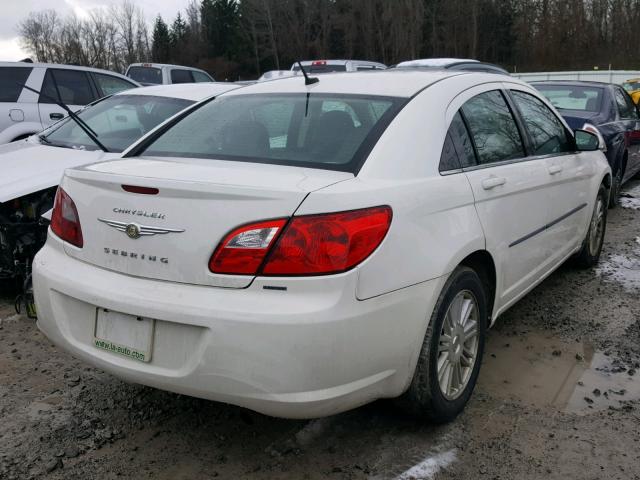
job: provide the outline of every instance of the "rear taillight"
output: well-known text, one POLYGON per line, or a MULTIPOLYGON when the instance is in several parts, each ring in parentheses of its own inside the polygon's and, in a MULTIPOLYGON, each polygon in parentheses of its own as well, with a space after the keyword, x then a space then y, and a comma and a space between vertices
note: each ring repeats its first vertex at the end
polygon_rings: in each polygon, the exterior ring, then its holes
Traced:
POLYGON ((61 239, 79 248, 83 248, 83 238, 82 231, 78 214, 75 204, 69 195, 60 187, 57 190, 51 221, 51 230, 61 239))
POLYGON ((263 262, 265 257, 279 232, 286 223, 286 219, 279 219, 241 226, 228 234, 216 249, 209 262, 209 268, 213 273, 236 274, 255 274, 263 262))
POLYGON ((391 224, 392 210, 388 205, 344 212, 294 217, 287 223, 285 219, 248 225, 233 231, 223 240, 214 253, 209 264, 210 270, 215 273, 260 274, 267 276, 296 276, 334 274, 351 269, 366 259, 380 244, 386 235, 391 224), (250 240, 247 245, 238 244, 247 234, 250 240))

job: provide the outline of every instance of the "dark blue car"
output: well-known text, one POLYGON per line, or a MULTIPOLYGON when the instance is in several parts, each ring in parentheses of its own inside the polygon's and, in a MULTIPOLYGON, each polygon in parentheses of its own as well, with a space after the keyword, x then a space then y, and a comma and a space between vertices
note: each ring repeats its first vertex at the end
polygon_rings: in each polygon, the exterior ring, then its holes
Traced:
POLYGON ((598 82, 578 81, 542 81, 532 83, 540 92, 544 94, 562 115, 572 129, 582 129, 600 132, 606 144, 606 156, 611 166, 614 178, 611 195, 611 206, 617 205, 621 185, 640 173, 640 112, 626 91, 619 85, 598 82))

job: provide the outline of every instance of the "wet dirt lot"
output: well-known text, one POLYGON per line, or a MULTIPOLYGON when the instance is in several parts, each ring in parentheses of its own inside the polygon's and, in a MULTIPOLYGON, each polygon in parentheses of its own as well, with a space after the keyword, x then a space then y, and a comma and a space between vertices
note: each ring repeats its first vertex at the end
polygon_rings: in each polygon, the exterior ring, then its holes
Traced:
POLYGON ((271 418, 231 406, 199 400, 128 384, 78 361, 53 346, 28 319, 14 314, 11 300, 5 294, 0 304, 0 479, 46 478, 271 479, 476 479, 640 479, 640 182, 627 186, 621 207, 610 212, 606 243, 599 269, 582 272, 565 265, 500 319, 490 333, 479 384, 465 412, 452 424, 441 426, 424 425, 399 413, 391 402, 381 401, 335 417, 309 421, 292 421, 271 418))

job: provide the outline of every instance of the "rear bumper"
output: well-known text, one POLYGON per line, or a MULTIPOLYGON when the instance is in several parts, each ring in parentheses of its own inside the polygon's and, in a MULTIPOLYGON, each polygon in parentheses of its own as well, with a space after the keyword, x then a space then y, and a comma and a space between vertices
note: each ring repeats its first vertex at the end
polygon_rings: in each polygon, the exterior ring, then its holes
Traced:
POLYGON ((310 418, 334 414, 380 398, 399 396, 410 382, 429 317, 443 282, 437 279, 364 301, 355 299, 358 270, 330 277, 301 279, 257 279, 247 289, 230 289, 180 284, 132 277, 98 268, 67 256, 59 239, 51 236, 34 261, 34 287, 40 328, 49 339, 75 356, 128 381, 189 395, 246 407, 269 415, 292 418, 310 418), (152 357, 148 364, 95 348, 93 338, 97 306, 124 313, 156 319, 152 357), (287 287, 286 291, 264 289, 265 284, 287 287))

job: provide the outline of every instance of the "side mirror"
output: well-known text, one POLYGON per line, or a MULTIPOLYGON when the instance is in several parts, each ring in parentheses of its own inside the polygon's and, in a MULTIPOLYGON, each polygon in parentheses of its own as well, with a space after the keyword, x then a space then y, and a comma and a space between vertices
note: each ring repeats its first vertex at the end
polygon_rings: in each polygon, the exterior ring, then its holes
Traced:
POLYGON ((575 136, 576 146, 578 151, 595 151, 601 149, 601 139, 595 134, 591 132, 584 130, 579 129, 575 131, 575 136))

